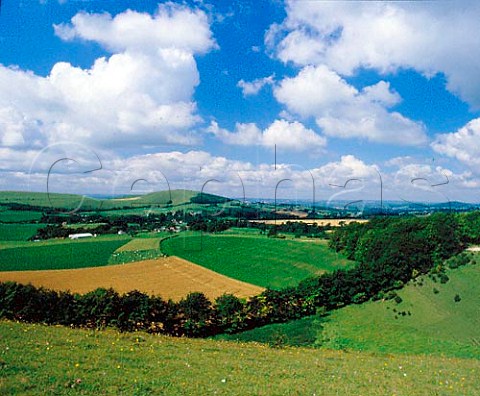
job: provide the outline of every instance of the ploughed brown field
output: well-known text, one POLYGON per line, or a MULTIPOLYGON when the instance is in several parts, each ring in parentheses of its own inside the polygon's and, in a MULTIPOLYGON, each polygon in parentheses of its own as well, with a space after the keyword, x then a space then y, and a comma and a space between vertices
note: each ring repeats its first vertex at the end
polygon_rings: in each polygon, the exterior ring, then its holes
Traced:
POLYGON ((68 290, 82 294, 100 287, 114 289, 120 293, 125 293, 136 289, 150 295, 158 295, 165 299, 172 299, 177 301, 184 297, 190 292, 202 292, 211 300, 225 293, 230 293, 240 297, 247 297, 259 294, 263 289, 257 286, 230 278, 177 257, 166 257, 153 260, 147 260, 128 264, 86 268, 62 270, 16 271, 0 272, 0 281, 14 281, 24 284, 30 283, 35 286, 42 286, 49 289, 58 290, 68 290))

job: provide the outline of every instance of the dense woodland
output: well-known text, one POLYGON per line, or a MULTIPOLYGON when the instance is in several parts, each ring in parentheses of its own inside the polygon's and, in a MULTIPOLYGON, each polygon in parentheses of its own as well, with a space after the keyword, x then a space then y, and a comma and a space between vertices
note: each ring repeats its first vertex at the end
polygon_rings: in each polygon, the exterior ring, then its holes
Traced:
POLYGON ((283 322, 348 305, 361 303, 371 299, 387 299, 396 297, 395 290, 420 274, 435 273, 443 283, 449 280, 444 273, 445 264, 452 268, 469 263, 469 259, 463 251, 467 244, 480 242, 480 211, 461 214, 439 213, 424 217, 377 217, 366 223, 352 223, 336 229, 330 235, 330 247, 356 261, 357 265, 352 269, 336 271, 302 281, 297 287, 280 290, 268 290, 246 301, 231 295, 224 295, 211 302, 201 293, 191 293, 179 302, 167 301, 135 291, 121 295, 112 290, 99 289, 84 295, 57 292, 8 282, 0 285, 0 317, 28 322, 39 322, 51 324, 61 324, 76 327, 97 327, 114 326, 123 331, 143 330, 177 336, 205 337, 225 332, 231 333, 272 323, 283 322))

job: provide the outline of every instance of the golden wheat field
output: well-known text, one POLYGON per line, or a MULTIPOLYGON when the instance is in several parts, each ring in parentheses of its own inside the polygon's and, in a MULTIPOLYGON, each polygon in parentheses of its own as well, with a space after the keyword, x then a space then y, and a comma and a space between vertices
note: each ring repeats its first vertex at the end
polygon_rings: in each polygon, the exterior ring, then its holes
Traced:
POLYGON ((240 297, 246 297, 258 294, 264 289, 257 286, 242 282, 217 273, 178 257, 166 257, 153 260, 147 260, 128 264, 64 270, 16 271, 0 272, 0 281, 14 281, 25 284, 31 283, 35 286, 41 286, 55 290, 68 290, 79 293, 85 293, 100 287, 109 288, 111 287, 120 293, 124 293, 136 289, 151 295, 158 295, 166 299, 179 300, 190 292, 198 291, 204 293, 208 298, 213 299, 225 293, 230 293, 240 297))

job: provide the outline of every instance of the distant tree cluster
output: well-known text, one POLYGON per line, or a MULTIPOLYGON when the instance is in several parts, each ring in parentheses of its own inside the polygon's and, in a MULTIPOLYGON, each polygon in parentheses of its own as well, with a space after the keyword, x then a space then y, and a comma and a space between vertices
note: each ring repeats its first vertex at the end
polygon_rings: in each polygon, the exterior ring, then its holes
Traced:
POLYGON ((225 197, 209 194, 201 193, 189 199, 191 203, 202 204, 215 204, 224 203, 230 201, 230 199, 225 197))
POLYGON ((244 228, 249 227, 249 223, 244 220, 239 220, 237 219, 233 220, 217 218, 199 218, 189 223, 189 229, 193 231, 202 231, 206 232, 211 233, 221 232, 229 229, 232 227, 239 227, 244 228))

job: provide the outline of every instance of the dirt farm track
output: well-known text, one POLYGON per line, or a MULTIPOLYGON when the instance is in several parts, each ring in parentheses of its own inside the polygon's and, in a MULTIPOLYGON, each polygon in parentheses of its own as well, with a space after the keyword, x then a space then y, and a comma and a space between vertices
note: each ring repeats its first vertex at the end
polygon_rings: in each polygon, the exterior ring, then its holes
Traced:
POLYGON ((208 298, 213 299, 225 293, 230 293, 240 297, 246 297, 258 294, 263 290, 262 288, 227 277, 177 257, 167 257, 153 260, 148 260, 128 264, 65 270, 19 271, 0 272, 0 281, 14 281, 25 284, 30 283, 34 285, 56 290, 68 290, 72 292, 85 293, 100 287, 107 288, 111 287, 121 294, 136 289, 151 295, 158 295, 165 299, 179 300, 190 292, 197 291, 203 292, 208 298))

